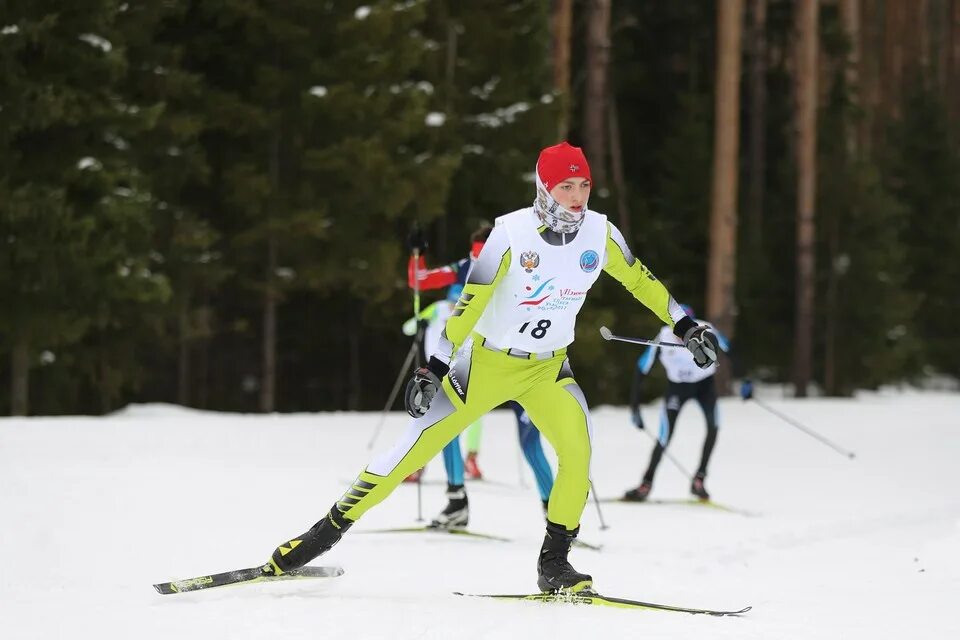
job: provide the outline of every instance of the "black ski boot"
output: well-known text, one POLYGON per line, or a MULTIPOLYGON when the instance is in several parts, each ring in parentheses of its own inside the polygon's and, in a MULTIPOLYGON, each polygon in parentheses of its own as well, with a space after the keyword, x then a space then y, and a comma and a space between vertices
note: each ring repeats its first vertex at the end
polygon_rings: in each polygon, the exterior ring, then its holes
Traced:
POLYGON ((691 493, 702 501, 708 501, 710 498, 709 494, 706 490, 704 484, 705 474, 697 474, 692 481, 690 489, 691 493))
POLYGON ((435 517, 428 527, 434 529, 444 529, 444 530, 465 528, 468 524, 469 518, 469 509, 467 495, 463 485, 448 485, 447 495, 448 499, 448 504, 439 515, 435 517))
POLYGON ((301 535, 280 545, 273 553, 269 565, 274 575, 278 575, 301 567, 333 547, 347 530, 352 526, 353 522, 345 518, 344 514, 335 505, 326 516, 301 535))
POLYGON ((641 502, 647 500, 652 488, 652 483, 644 480, 639 486, 626 492, 625 493, 622 499, 629 502, 641 502))
POLYGON ((561 592, 574 593, 592 590, 592 577, 578 572, 572 567, 567 558, 571 546, 579 531, 579 527, 573 531, 569 531, 563 526, 547 521, 546 533, 537 563, 538 573, 538 586, 542 592, 547 593, 561 592))

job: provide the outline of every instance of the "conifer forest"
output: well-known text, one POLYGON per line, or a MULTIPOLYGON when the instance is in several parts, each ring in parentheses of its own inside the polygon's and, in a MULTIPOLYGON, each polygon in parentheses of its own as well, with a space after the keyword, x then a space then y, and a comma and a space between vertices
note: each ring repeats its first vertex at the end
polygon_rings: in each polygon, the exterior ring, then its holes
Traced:
MULTIPOLYGON (((589 206, 619 226, 636 256, 682 301, 732 339, 736 357, 721 375, 783 385, 790 394, 843 396, 889 384, 924 384, 960 379, 960 244, 960 0, 0 0, 0 415, 106 414, 133 402, 166 402, 224 412, 382 410, 412 342, 400 329, 413 314, 413 293, 407 283, 408 235, 417 226, 427 238, 426 265, 441 266, 467 257, 474 228, 534 201, 533 166, 540 149, 565 139, 584 149, 593 172, 589 206)), ((640 348, 602 340, 600 325, 629 336, 655 337, 660 322, 609 277, 601 277, 579 317, 570 362, 591 404, 625 404, 640 348)), ((424 290, 423 306, 444 294, 424 290)), ((663 391, 651 379, 650 398, 663 391)))

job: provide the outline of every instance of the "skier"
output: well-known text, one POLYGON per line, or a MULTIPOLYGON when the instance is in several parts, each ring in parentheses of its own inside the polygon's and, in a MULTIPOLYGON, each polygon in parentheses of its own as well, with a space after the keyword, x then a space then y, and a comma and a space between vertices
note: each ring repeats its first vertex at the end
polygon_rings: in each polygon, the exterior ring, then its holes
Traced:
MULTIPOLYGON (((690 492, 701 500, 709 500, 709 495, 704 485, 708 464, 715 444, 719 426, 717 418, 717 399, 714 380, 717 367, 714 363, 705 368, 698 366, 689 351, 673 348, 661 348, 651 344, 637 360, 631 392, 631 410, 633 423, 639 429, 645 428, 639 406, 643 378, 651 371, 658 352, 669 382, 660 416, 660 428, 659 437, 640 485, 626 492, 623 499, 629 501, 645 501, 649 495, 655 474, 663 453, 672 437, 679 412, 686 401, 695 398, 703 411, 706 421, 707 432, 698 469, 691 483, 690 492)), ((707 326, 716 337, 718 346, 725 352, 729 352, 729 344, 725 337, 710 324, 695 318, 692 308, 686 305, 680 305, 686 315, 702 326, 707 326)), ((665 326, 658 332, 657 341, 679 343, 670 326, 665 326)))
POLYGON ((602 269, 612 276, 680 336, 699 366, 708 367, 717 360, 717 339, 709 328, 688 317, 661 283, 631 254, 620 231, 602 215, 586 208, 591 187, 589 166, 581 150, 565 142, 543 149, 536 164, 536 196, 532 206, 501 216, 472 269, 462 294, 444 332, 441 350, 409 380, 404 401, 413 420, 393 449, 373 460, 360 474, 351 488, 306 532, 279 545, 270 558, 270 568, 275 575, 298 568, 330 549, 365 512, 388 496, 407 474, 422 466, 470 422, 507 400, 519 401, 552 444, 559 461, 557 477, 549 501, 546 533, 537 561, 538 587, 544 592, 575 592, 592 589, 592 577, 574 570, 567 557, 577 533, 590 486, 591 426, 586 399, 574 379, 565 348, 574 341, 575 318, 602 269))
MULTIPOLYGON (((424 352, 428 357, 437 352, 442 331, 453 310, 453 304, 459 299, 471 265, 477 258, 492 229, 488 223, 472 232, 470 256, 448 266, 427 270, 423 255, 428 246, 417 228, 411 233, 408 243, 411 251, 419 256, 418 261, 411 257, 408 267, 408 283, 412 289, 415 285, 421 290, 430 290, 449 286, 445 300, 434 303, 421 312, 420 318, 428 321, 424 336, 424 352)), ((465 461, 462 455, 459 434, 442 450, 448 485, 446 495, 449 504, 431 521, 430 527, 438 529, 465 528, 469 522, 469 503, 464 482, 465 475, 474 479, 483 479, 476 460, 482 420, 478 419, 467 428, 468 454, 465 461)), ((522 407, 515 402, 506 403, 516 415, 519 441, 525 458, 532 469, 545 512, 553 482, 553 474, 543 451, 540 435, 522 407)), ((404 334, 413 335, 417 327, 416 318, 404 324, 404 334)), ((419 469, 404 480, 416 482, 423 469, 419 469)))

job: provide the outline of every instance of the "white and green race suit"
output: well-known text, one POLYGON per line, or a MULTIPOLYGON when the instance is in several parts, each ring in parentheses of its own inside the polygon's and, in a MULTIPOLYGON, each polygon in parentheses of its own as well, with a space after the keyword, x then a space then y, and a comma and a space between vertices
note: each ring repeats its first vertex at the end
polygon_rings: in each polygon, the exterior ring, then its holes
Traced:
POLYGON ((464 289, 447 323, 437 355, 451 367, 425 416, 411 420, 407 431, 392 448, 372 461, 336 505, 348 520, 355 520, 386 497, 408 474, 421 467, 458 433, 483 414, 511 399, 518 402, 552 445, 558 457, 558 471, 548 507, 548 520, 574 530, 578 525, 588 495, 591 448, 591 424, 586 399, 574 378, 565 349, 573 341, 576 316, 602 270, 617 279, 633 296, 671 327, 687 316, 666 289, 629 250, 620 231, 601 214, 587 211, 582 227, 574 234, 556 234, 543 225, 530 207, 500 217, 469 275, 464 289))

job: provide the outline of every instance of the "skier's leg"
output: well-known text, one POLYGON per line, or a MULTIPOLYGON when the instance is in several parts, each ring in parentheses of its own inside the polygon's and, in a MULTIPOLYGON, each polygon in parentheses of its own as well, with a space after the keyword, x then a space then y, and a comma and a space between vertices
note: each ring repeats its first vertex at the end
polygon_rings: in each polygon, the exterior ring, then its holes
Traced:
POLYGON ((460 444, 460 437, 458 433, 443 449, 443 456, 448 485, 455 486, 462 486, 464 482, 464 464, 460 444))
POLYGON ((446 496, 448 501, 445 507, 430 523, 429 527, 448 529, 466 527, 469 522, 469 510, 468 499, 464 483, 464 462, 460 446, 460 438, 459 434, 443 448, 444 465, 447 477, 447 487, 446 496))
POLYGON ((578 591, 592 587, 592 578, 575 570, 567 559, 570 547, 579 531, 579 524, 590 486, 589 475, 591 451, 591 424, 586 400, 575 380, 566 359, 542 373, 537 384, 517 399, 554 448, 558 457, 558 467, 556 479, 549 503, 546 535, 538 559, 538 585, 542 591, 570 590, 578 591))
POLYGON ((576 530, 589 492, 589 465, 591 453, 591 425, 585 399, 580 388, 571 376, 561 382, 547 382, 539 385, 519 399, 532 422, 539 425, 541 432, 554 448, 558 459, 558 469, 550 497, 548 516, 549 521, 564 526, 569 530, 576 530))
POLYGON ((479 453, 479 449, 483 430, 483 423, 482 419, 479 419, 467 427, 465 434, 466 436, 466 448, 468 453, 479 453))
POLYGON ((704 486, 704 481, 707 473, 707 469, 716 441, 719 429, 717 400, 714 379, 712 376, 698 383, 697 399, 703 411, 706 423, 706 434, 699 466, 692 483, 691 490, 695 495, 708 500, 709 496, 704 486))
POLYGON ((652 452, 648 466, 643 476, 643 483, 651 486, 662 456, 663 452, 672 438, 679 413, 685 398, 681 393, 679 386, 671 383, 668 388, 660 415, 658 440, 652 452))
POLYGON ((407 475, 423 466, 471 422, 509 398, 512 382, 493 366, 470 366, 474 356, 465 356, 453 364, 451 372, 442 382, 443 393, 438 393, 425 416, 410 421, 407 431, 391 449, 378 457, 362 471, 350 489, 337 501, 326 515, 305 533, 280 545, 272 555, 271 564, 276 574, 300 567, 331 548, 348 528, 368 510, 388 496, 407 475), (457 389, 450 384, 451 376, 456 376, 457 389))
POLYGON ((524 456, 534 474, 541 500, 545 505, 549 499, 554 484, 553 472, 547 460, 543 450, 539 431, 530 419, 523 407, 516 402, 509 402, 508 404, 515 414, 517 419, 518 435, 519 442, 524 456))
POLYGON ((483 475, 478 466, 478 458, 481 435, 482 435, 482 419, 478 419, 466 428, 466 443, 467 449, 466 470, 468 477, 472 479, 482 479, 483 475))

